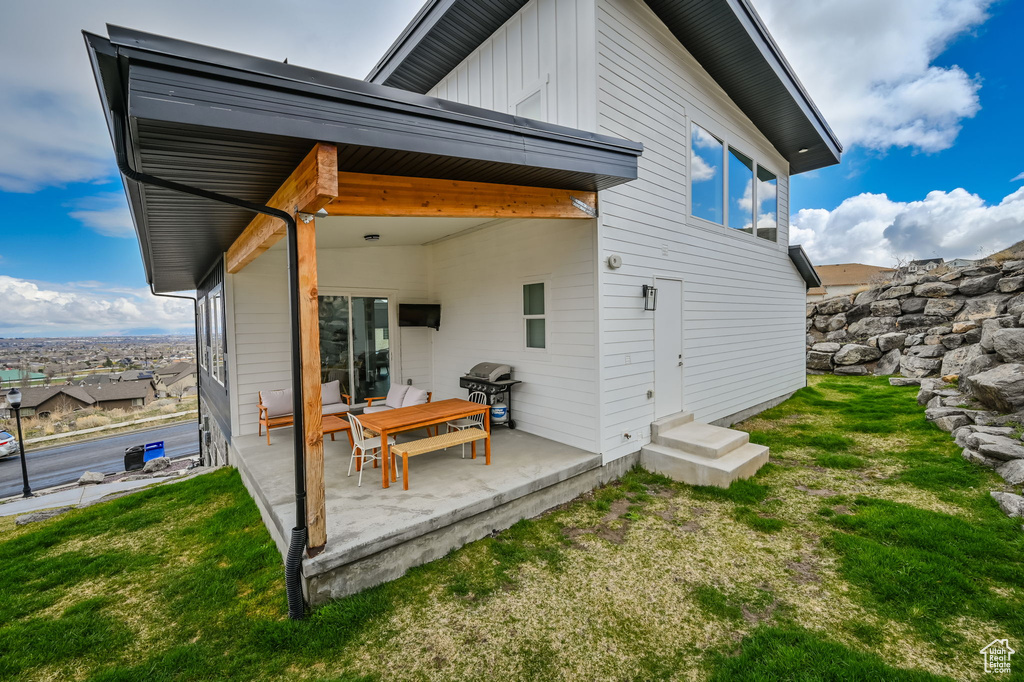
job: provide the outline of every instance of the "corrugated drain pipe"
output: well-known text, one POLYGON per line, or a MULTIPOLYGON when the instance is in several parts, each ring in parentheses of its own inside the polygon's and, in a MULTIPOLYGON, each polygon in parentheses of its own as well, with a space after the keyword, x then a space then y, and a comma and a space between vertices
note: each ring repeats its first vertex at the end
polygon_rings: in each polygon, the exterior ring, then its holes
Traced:
POLYGON ((127 129, 123 114, 115 111, 112 118, 115 131, 114 142, 117 165, 124 176, 138 183, 151 185, 234 206, 256 213, 280 219, 286 224, 290 313, 292 330, 291 339, 291 361, 292 369, 295 495, 296 501, 296 524, 292 531, 286 562, 286 585, 290 619, 301 619, 306 616, 301 583, 301 559, 307 543, 306 495, 304 463, 304 433, 301 348, 299 337, 299 292, 297 230, 294 218, 286 212, 266 206, 168 180, 137 171, 129 165, 127 150, 127 129))

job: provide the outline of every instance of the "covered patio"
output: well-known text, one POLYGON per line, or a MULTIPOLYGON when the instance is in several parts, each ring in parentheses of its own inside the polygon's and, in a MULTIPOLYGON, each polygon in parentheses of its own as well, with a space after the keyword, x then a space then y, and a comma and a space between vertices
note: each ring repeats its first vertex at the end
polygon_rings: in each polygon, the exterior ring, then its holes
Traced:
MULTIPOLYGON (((450 550, 566 501, 598 485, 607 475, 598 455, 516 430, 494 428, 492 465, 485 465, 482 455, 472 460, 467 446, 464 460, 459 447, 418 456, 410 466, 411 488, 405 492, 399 484, 383 489, 378 469, 367 469, 360 487, 357 472, 347 475, 351 449, 344 435, 324 442, 324 470, 327 546, 322 553, 302 564, 307 599, 315 605, 401 576, 408 568, 442 556, 450 550)), ((279 548, 285 554, 294 517, 290 428, 276 430, 272 446, 258 435, 240 436, 233 441, 237 466, 279 548)), ((399 443, 423 436, 421 431, 398 436, 399 443)))

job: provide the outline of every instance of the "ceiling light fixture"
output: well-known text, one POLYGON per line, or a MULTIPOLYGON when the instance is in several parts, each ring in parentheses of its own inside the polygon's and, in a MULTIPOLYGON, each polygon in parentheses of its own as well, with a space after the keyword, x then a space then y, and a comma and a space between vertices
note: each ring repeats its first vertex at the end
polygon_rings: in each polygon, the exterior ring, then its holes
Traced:
POLYGON ((798 150, 798 153, 803 154, 808 152, 810 150, 807 148, 802 148, 798 150))
POLYGON ((363 237, 365 241, 371 242, 375 242, 380 240, 380 234, 367 234, 363 237))

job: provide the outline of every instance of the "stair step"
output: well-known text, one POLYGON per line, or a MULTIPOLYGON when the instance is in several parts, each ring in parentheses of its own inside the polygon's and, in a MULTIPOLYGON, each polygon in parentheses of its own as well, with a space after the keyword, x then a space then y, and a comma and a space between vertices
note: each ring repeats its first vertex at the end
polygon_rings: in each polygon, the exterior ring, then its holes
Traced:
POLYGON ((657 420, 652 423, 652 438, 658 436, 659 434, 676 427, 692 422, 694 418, 693 412, 680 412, 657 420))
POLYGON ((718 458, 712 458, 657 444, 650 444, 641 449, 641 465, 648 470, 691 485, 708 485, 726 488, 735 480, 749 478, 769 460, 769 447, 751 443, 747 443, 718 458))
POLYGON ((660 432, 656 436, 652 433, 653 443, 709 458, 719 458, 747 444, 750 436, 745 432, 697 422, 691 422, 660 432))

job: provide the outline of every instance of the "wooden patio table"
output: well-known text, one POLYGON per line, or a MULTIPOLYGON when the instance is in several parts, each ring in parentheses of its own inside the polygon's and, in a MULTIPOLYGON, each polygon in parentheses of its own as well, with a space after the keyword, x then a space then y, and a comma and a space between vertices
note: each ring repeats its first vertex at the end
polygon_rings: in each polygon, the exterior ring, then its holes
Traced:
POLYGON ((491 448, 490 429, 490 405, 484 405, 461 399, 449 399, 440 401, 361 415, 359 418, 364 427, 380 434, 382 447, 382 463, 383 487, 388 488, 390 484, 389 480, 397 480, 397 476, 390 463, 390 447, 387 439, 389 434, 432 426, 482 413, 484 417, 484 427, 488 435, 485 444, 486 462, 490 463, 491 448))

